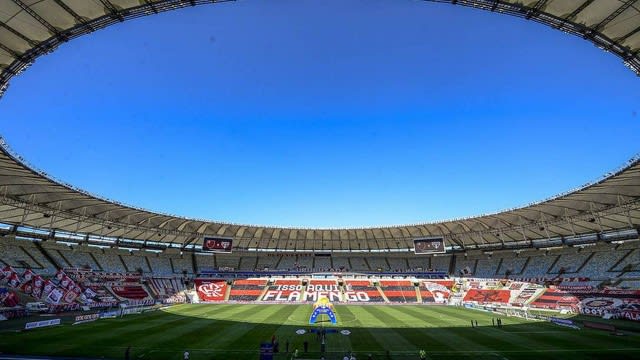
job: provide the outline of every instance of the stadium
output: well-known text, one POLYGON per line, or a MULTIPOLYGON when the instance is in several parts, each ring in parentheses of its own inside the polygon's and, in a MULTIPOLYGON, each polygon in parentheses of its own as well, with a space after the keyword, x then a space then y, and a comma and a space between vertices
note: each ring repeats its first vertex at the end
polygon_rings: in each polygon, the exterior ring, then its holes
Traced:
MULTIPOLYGON (((634 156, 617 169, 576 189, 517 208, 453 220, 381 227, 318 228, 263 226, 204 220, 148 210, 96 195, 38 170, 0 137, 0 359, 406 359, 635 359, 640 358, 640 156, 634 156)), ((0 0, 0 99, 11 91, 8 84, 41 57, 56 51, 61 44, 128 20, 196 6, 212 6, 221 1, 189 0, 0 0)), ((634 74, 640 76, 640 0, 445 0, 436 2, 533 21, 573 36, 570 41, 587 41, 619 59, 634 74)))

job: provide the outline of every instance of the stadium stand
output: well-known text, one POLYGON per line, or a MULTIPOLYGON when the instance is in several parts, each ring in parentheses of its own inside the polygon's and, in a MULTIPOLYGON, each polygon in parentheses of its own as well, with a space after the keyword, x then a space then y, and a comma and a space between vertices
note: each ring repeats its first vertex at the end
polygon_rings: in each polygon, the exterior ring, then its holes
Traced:
POLYGON ((170 260, 165 256, 161 254, 156 254, 150 253, 145 255, 147 261, 151 270, 154 275, 165 276, 174 274, 173 272, 170 260))
POLYGON ((523 278, 534 277, 544 275, 546 275, 551 267, 555 262, 557 260, 557 256, 548 255, 543 252, 537 252, 533 253, 525 254, 526 255, 531 255, 529 260, 523 270, 521 276, 523 278))
POLYGON ((198 269, 199 273, 207 272, 211 272, 215 270, 216 270, 217 266, 216 265, 216 259, 214 254, 196 254, 196 262, 198 269))
POLYGON ((368 262, 369 268, 373 271, 390 271, 390 268, 386 258, 378 256, 373 257, 372 255, 372 257, 368 257, 364 259, 367 264, 368 262))
POLYGON ((333 265, 336 271, 349 271, 350 269, 349 260, 347 257, 341 256, 333 256, 332 259, 333 265))
POLYGON ((447 255, 448 256, 433 256, 431 259, 431 269, 434 271, 442 271, 448 273, 450 273, 451 256, 447 255))
POLYGON ((184 255, 174 256, 170 257, 172 265, 173 271, 175 274, 184 274, 182 273, 190 274, 194 274, 192 259, 190 254, 182 254, 184 255))
POLYGON ((226 254, 216 254, 216 259, 215 259, 218 269, 228 269, 232 270, 239 269, 240 257, 236 255, 226 254))
POLYGON ((380 286, 383 293, 389 302, 413 303, 417 302, 416 288, 411 281, 403 280, 380 280, 380 286))
POLYGON ((253 271, 258 269, 257 264, 258 259, 257 256, 251 255, 245 255, 247 256, 242 256, 239 261, 238 268, 238 269, 243 270, 253 271))
POLYGON ((349 261, 351 266, 349 267, 355 272, 367 272, 372 270, 369 266, 365 258, 361 256, 354 256, 349 259, 349 261))
POLYGON ((496 275, 506 276, 507 274, 514 275, 522 275, 522 271, 527 262, 528 258, 518 257, 503 257, 501 262, 500 267, 497 272, 496 275))
POLYGON ((332 269, 331 258, 327 256, 318 256, 314 257, 314 262, 313 271, 318 272, 322 272, 331 271, 332 269))
POLYGON ((286 254, 281 257, 281 258, 278 263, 278 269, 284 270, 288 271, 293 270, 297 267, 297 255, 286 254))
POLYGON ((276 269, 277 266, 279 261, 282 257, 278 256, 259 256, 258 259, 256 270, 272 270, 276 269))
POLYGON ((122 259, 125 265, 127 272, 151 273, 151 270, 144 256, 140 256, 138 250, 127 255, 121 255, 121 259, 122 259))
POLYGON ((242 280, 235 280, 231 289, 229 297, 229 300, 240 301, 254 301, 258 300, 265 289, 267 283, 267 279, 244 279, 242 280))
POLYGON ((352 292, 356 293, 358 292, 362 292, 366 294, 369 302, 383 302, 385 301, 377 287, 373 286, 370 280, 345 280, 344 290, 345 294, 352 292))

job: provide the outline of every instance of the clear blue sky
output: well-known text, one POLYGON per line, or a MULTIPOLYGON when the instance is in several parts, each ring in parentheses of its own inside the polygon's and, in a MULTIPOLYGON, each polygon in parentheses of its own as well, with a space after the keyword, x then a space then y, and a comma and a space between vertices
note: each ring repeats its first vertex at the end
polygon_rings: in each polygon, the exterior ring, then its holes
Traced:
POLYGON ((519 206, 580 186, 621 165, 640 150, 640 80, 617 59, 585 41, 531 22, 463 7, 412 1, 339 1, 243 1, 190 8, 126 22, 64 44, 55 53, 40 59, 13 83, 0 105, 0 131, 15 151, 42 170, 93 193, 148 209, 194 217, 231 222, 316 227, 337 227, 411 223, 469 216, 519 206))

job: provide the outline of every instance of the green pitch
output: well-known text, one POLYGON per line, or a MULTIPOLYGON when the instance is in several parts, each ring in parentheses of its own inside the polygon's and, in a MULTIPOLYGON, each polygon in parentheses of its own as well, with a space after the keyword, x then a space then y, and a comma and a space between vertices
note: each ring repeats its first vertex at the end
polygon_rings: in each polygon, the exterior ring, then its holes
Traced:
POLYGON ((11 353, 98 357, 123 359, 126 347, 131 346, 131 359, 182 359, 183 350, 189 350, 192 360, 229 359, 258 359, 260 341, 270 341, 274 333, 278 340, 281 353, 276 355, 277 360, 290 359, 294 349, 298 349, 300 359, 319 359, 321 354, 317 335, 308 331, 323 326, 328 329, 325 359, 341 359, 347 351, 353 351, 359 360, 366 359, 369 353, 376 359, 417 359, 419 349, 425 349, 430 359, 608 359, 640 359, 640 335, 631 333, 624 336, 617 336, 598 330, 574 330, 547 323, 530 321, 516 318, 503 318, 503 328, 491 327, 492 314, 461 308, 435 306, 335 305, 339 325, 333 327, 327 321, 311 328, 307 323, 312 309, 310 305, 234 305, 228 304, 202 305, 180 305, 154 312, 76 325, 68 325, 20 332, 0 331, 0 352, 11 353), (305 339, 309 345, 309 353, 302 352, 305 339), (471 328, 471 320, 477 320, 480 328, 471 328), (350 335, 342 335, 339 330, 350 330, 350 335), (300 329, 307 331, 302 336, 295 333, 300 329), (287 339, 290 353, 285 355, 287 339))

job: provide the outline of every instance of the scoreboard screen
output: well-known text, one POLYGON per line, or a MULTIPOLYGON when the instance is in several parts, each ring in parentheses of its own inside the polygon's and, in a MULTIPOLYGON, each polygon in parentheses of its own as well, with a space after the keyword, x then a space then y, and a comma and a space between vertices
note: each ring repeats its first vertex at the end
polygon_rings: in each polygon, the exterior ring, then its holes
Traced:
POLYGON ((202 250, 211 252, 232 253, 232 245, 233 239, 229 238, 211 237, 204 237, 203 242, 202 250))
POLYGON ((444 253, 445 251, 444 239, 440 237, 436 238, 428 238, 414 239, 414 250, 415 254, 427 254, 440 253, 444 253))

